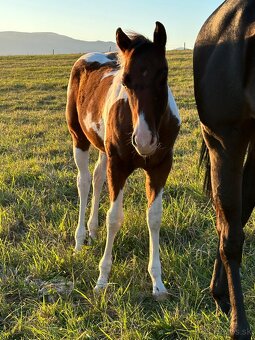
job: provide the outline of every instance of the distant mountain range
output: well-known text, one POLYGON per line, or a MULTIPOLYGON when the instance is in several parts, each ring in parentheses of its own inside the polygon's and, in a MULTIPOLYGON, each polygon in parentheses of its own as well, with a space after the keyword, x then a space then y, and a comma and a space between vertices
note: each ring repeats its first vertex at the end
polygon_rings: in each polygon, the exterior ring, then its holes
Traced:
POLYGON ((84 41, 71 38, 67 36, 61 35, 54 33, 43 32, 41 33, 28 33, 9 31, 7 32, 0 32, 0 55, 25 55, 48 54, 57 54, 80 53, 90 52, 95 51, 102 52, 115 51, 117 48, 115 43, 110 41, 109 42, 101 41, 84 41))

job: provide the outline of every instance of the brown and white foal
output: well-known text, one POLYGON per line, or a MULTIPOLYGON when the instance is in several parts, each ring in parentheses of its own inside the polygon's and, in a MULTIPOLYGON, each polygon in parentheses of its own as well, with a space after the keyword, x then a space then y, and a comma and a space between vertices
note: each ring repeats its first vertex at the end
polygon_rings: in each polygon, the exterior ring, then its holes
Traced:
POLYGON ((128 176, 137 168, 144 168, 146 176, 146 190, 148 201, 147 219, 150 237, 150 256, 148 269, 152 279, 154 295, 158 298, 168 294, 161 279, 161 267, 159 253, 159 233, 162 210, 162 192, 172 164, 173 146, 180 127, 180 120, 177 107, 170 89, 167 84, 168 74, 168 66, 165 55, 166 33, 164 26, 157 21, 153 42, 140 35, 127 36, 119 27, 116 33, 116 38, 120 53, 89 53, 81 57, 73 66, 68 87, 66 114, 67 122, 73 141, 74 158, 78 169, 78 177, 77 182, 80 201, 79 220, 75 236, 76 244, 75 249, 80 250, 86 237, 85 224, 85 212, 91 179, 88 167, 89 156, 88 151, 90 144, 94 145, 99 151, 99 158, 93 174, 93 188, 92 209, 88 222, 89 238, 95 238, 98 225, 98 217, 99 195, 105 179, 106 168, 111 205, 107 215, 107 240, 104 254, 99 266, 100 274, 96 285, 96 289, 104 288, 107 284, 112 262, 112 251, 114 239, 123 221, 123 211, 122 206, 124 185, 128 176))

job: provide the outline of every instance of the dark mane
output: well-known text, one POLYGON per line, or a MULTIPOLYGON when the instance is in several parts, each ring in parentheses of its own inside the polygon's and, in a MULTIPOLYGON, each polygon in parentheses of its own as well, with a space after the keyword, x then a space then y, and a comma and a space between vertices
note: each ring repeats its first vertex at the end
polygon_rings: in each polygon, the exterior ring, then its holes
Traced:
POLYGON ((131 40, 132 42, 130 48, 131 49, 136 49, 138 47, 145 45, 149 45, 153 44, 151 40, 140 34, 135 32, 128 32, 128 36, 131 40))
MULTIPOLYGON (((140 34, 132 31, 128 31, 127 34, 130 39, 131 39, 131 43, 129 46, 129 50, 135 50, 139 52, 141 47, 145 47, 152 46, 153 44, 153 42, 151 40, 140 34)), ((119 52, 118 55, 118 61, 119 67, 122 67, 124 63, 124 61, 123 52, 122 54, 120 50, 119 52)))

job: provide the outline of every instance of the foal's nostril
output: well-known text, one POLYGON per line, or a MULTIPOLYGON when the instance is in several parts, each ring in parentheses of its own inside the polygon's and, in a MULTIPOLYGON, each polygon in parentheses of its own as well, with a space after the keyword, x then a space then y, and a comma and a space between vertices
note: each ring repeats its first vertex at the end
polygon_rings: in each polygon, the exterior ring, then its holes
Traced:
POLYGON ((153 145, 157 143, 157 136, 153 136, 152 134, 150 145, 153 145))
POLYGON ((134 133, 132 136, 132 144, 135 146, 137 146, 136 137, 134 133))

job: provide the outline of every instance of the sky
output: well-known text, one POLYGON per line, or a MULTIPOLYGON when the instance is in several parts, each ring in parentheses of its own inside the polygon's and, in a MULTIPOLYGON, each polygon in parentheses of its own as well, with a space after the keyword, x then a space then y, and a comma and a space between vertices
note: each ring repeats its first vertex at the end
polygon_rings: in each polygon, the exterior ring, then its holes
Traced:
POLYGON ((0 31, 41 32, 52 32, 68 36, 77 39, 91 41, 99 40, 108 41, 115 41, 115 33, 117 28, 120 27, 125 30, 131 30, 142 34, 149 38, 152 38, 156 20, 162 22, 166 29, 168 38, 167 49, 172 49, 180 47, 185 43, 187 48, 193 48, 196 37, 202 24, 207 18, 224 0, 103 0, 24 0, 0 0, 0 31))

